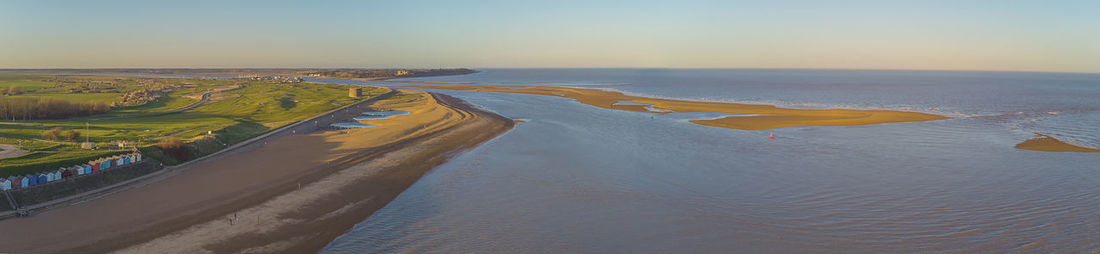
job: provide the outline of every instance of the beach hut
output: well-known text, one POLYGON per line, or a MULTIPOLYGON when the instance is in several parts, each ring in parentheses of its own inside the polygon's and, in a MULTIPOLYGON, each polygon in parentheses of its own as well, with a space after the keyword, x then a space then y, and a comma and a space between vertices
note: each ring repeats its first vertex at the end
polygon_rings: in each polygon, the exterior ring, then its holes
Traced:
POLYGON ((20 188, 22 188, 29 187, 30 185, 29 181, 31 181, 26 177, 19 177, 20 179, 20 188))
POLYGON ((12 186, 12 189, 17 189, 21 188, 22 177, 16 176, 12 176, 7 179, 11 182, 12 186))
POLYGON ((92 171, 92 165, 85 165, 84 164, 83 169, 84 174, 90 174, 92 171))
POLYGON ((54 181, 54 174, 51 172, 45 172, 41 174, 45 176, 45 182, 50 182, 54 181))
POLYGON ((138 162, 142 161, 142 154, 138 153, 135 153, 135 160, 138 162))
POLYGON ((82 167, 71 167, 63 171, 62 172, 62 179, 70 178, 78 174, 77 171, 82 167))
POLYGON ((4 191, 12 189, 11 182, 10 180, 6 179, 0 179, 0 190, 4 190, 4 191))
POLYGON ((123 160, 124 165, 125 164, 129 164, 131 163, 130 158, 131 157, 125 156, 120 159, 123 160))
POLYGON ((37 175, 29 175, 25 177, 29 179, 28 184, 28 186, 34 186, 38 184, 38 179, 39 179, 37 175))
POLYGON ((44 184, 49 182, 49 175, 51 174, 43 173, 39 173, 37 177, 37 184, 44 184))

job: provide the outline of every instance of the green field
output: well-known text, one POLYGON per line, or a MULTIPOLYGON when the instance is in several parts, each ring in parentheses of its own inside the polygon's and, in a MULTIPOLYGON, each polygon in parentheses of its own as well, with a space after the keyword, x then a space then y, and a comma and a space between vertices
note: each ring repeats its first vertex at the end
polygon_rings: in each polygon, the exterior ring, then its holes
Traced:
MULTIPOLYGON (((13 144, 21 140, 30 153, 14 158, 0 159, 0 177, 43 170, 58 169, 56 163, 98 158, 119 152, 105 149, 119 149, 115 142, 122 141, 141 147, 143 151, 169 164, 179 163, 178 159, 165 157, 152 145, 170 136, 189 142, 190 159, 261 134, 270 130, 320 114, 360 100, 346 96, 349 86, 343 85, 311 83, 287 83, 238 79, 167 79, 96 77, 87 82, 65 76, 67 83, 46 85, 38 91, 46 92, 71 89, 66 87, 89 83, 118 81, 122 83, 97 84, 99 88, 108 87, 123 92, 141 88, 135 86, 152 83, 186 85, 170 91, 153 101, 140 105, 114 108, 107 113, 59 120, 0 121, 0 143, 13 144), (91 140, 100 150, 82 150, 74 144, 59 144, 32 140, 42 138, 45 131, 56 127, 80 132, 82 136, 79 141, 91 140), (210 92, 210 98, 199 106, 180 112, 171 112, 197 102, 203 92, 210 92)), ((54 98, 69 100, 101 100, 110 98, 109 93, 67 94, 44 93, 54 98)), ((389 89, 364 87, 365 98, 384 93, 389 89)), ((28 82, 24 80, 0 78, 0 87, 11 82, 28 82)), ((19 96, 39 96, 43 95, 30 92, 19 96)))

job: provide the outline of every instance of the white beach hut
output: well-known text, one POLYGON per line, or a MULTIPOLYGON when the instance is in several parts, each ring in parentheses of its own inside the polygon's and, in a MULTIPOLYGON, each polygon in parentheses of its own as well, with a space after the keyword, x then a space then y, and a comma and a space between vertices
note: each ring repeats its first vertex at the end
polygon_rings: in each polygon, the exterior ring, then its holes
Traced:
POLYGON ((9 190, 12 188, 12 184, 10 180, 6 179, 0 179, 0 190, 5 190, 3 191, 9 190))

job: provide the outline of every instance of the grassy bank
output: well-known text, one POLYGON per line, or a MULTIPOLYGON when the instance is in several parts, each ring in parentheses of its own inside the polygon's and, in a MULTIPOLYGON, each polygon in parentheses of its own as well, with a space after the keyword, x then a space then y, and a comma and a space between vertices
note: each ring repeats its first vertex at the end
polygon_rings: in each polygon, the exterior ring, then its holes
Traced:
MULTIPOLYGON (((103 114, 58 120, 0 121, 0 143, 16 144, 21 141, 30 153, 14 158, 0 159, 0 176, 30 173, 36 169, 45 170, 56 169, 55 163, 67 163, 109 154, 105 149, 120 149, 119 142, 127 149, 137 148, 166 163, 173 164, 216 151, 227 146, 259 135, 273 129, 361 100, 347 96, 349 86, 330 84, 284 82, 265 80, 231 79, 196 79, 89 77, 87 81, 67 76, 62 79, 43 76, 23 76, 21 80, 8 75, 0 78, 0 86, 25 85, 29 82, 45 82, 49 84, 38 84, 35 90, 26 89, 19 96, 32 96, 84 89, 105 91, 109 88, 120 97, 141 89, 143 85, 158 84, 171 89, 160 90, 160 96, 143 104, 117 107, 103 114), (84 150, 71 143, 33 141, 43 138, 43 133, 52 128, 81 132, 80 143, 86 139, 96 144, 99 150, 84 150), (187 151, 177 159, 157 149, 155 144, 170 137, 184 140, 187 151), (179 112, 175 111, 200 101, 204 93, 208 95, 207 100, 196 106, 179 112), (50 147, 59 151, 36 149, 32 147, 50 147), (48 83, 49 80, 64 80, 54 83, 48 83)), ((388 89, 363 87, 365 98, 384 93, 388 89)), ((92 95, 49 95, 61 99, 86 100, 92 95)), ((101 96, 102 100, 110 100, 110 96, 101 96)))

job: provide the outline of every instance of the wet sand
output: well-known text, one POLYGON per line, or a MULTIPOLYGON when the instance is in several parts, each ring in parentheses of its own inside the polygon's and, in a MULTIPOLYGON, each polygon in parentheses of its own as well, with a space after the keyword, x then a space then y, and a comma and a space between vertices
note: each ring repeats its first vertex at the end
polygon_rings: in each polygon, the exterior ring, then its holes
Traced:
POLYGON ((414 88, 531 94, 564 97, 573 99, 581 103, 603 108, 631 111, 658 113, 681 112, 706 112, 740 114, 751 114, 751 116, 732 116, 710 120, 691 120, 690 122, 701 125, 744 130, 759 130, 799 126, 844 126, 926 121, 948 119, 948 117, 923 113, 885 110, 809 109, 791 109, 765 105, 674 100, 625 95, 619 92, 591 89, 540 86, 532 87, 458 86, 437 85, 439 86, 407 86, 414 88), (615 104, 622 102, 640 103, 650 105, 631 105, 615 104))
POLYGON ((1100 149, 1084 147, 1078 146, 1064 142, 1048 135, 1036 133, 1037 137, 1029 139, 1016 145, 1014 148, 1026 150, 1050 152, 1089 152, 1096 153, 1100 152, 1100 149))
POLYGON ((372 104, 372 108, 410 111, 409 115, 395 116, 388 119, 363 121, 375 128, 333 130, 280 137, 257 149, 227 157, 198 163, 176 171, 173 176, 95 200, 43 212, 31 217, 0 220, 0 253, 42 253, 63 252, 96 253, 119 250, 131 253, 205 253, 266 252, 294 253, 315 252, 390 201, 430 169, 465 149, 469 149, 510 129, 514 125, 510 119, 479 110, 448 96, 406 91, 401 94, 372 104))

